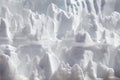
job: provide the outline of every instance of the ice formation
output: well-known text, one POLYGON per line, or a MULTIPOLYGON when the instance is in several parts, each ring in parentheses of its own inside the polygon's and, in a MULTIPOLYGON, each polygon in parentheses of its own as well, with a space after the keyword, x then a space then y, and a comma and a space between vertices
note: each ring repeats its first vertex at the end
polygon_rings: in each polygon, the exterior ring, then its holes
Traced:
POLYGON ((0 0, 0 80, 120 80, 120 22, 120 0, 0 0))

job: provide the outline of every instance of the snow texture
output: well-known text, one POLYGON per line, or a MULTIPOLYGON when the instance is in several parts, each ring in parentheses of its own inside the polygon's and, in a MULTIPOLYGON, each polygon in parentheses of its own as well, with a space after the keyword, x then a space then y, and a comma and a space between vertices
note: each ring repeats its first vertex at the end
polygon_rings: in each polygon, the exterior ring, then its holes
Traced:
POLYGON ((120 0, 0 0, 0 80, 120 80, 120 0))

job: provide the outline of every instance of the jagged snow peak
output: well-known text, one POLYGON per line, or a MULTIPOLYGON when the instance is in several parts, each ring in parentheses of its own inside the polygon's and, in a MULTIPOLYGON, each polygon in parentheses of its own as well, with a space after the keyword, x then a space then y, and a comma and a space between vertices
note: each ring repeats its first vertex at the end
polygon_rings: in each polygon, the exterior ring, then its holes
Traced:
POLYGON ((120 80, 120 22, 120 0, 0 0, 0 80, 120 80))

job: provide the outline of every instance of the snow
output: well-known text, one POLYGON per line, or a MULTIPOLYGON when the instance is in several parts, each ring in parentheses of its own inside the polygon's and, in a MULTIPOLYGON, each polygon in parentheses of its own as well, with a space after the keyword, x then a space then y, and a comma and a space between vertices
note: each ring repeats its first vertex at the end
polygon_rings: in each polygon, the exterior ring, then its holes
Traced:
POLYGON ((120 80, 120 22, 120 10, 119 6, 120 0, 0 0, 0 80, 120 80))

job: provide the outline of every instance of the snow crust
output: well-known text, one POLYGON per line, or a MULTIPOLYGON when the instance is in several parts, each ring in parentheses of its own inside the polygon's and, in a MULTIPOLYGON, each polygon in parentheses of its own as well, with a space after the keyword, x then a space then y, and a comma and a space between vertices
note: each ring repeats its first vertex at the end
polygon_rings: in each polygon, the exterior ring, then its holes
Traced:
POLYGON ((120 80, 120 12, 120 0, 0 0, 0 80, 120 80))

